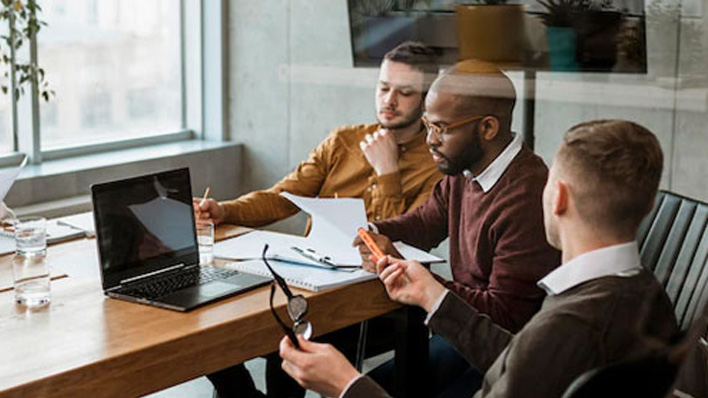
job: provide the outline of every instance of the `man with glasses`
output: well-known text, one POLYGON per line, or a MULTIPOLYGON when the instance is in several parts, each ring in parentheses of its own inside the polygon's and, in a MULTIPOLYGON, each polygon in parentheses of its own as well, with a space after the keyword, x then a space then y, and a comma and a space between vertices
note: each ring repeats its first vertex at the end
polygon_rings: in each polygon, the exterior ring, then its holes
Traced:
MULTIPOLYGON (((586 371, 628 360, 668 354, 670 362, 680 361, 673 346, 679 333, 672 304, 656 277, 642 266, 636 239, 639 224, 653 206, 662 173, 663 156, 657 137, 641 125, 621 120, 600 120, 579 124, 567 132, 557 153, 542 198, 547 241, 562 251, 563 264, 537 283, 547 292, 542 308, 516 335, 494 322, 452 289, 445 287, 418 263, 385 257, 377 263, 379 276, 391 298, 405 304, 421 306, 428 314, 428 324, 433 331, 449 338, 465 357, 485 372, 483 388, 473 397, 559 398, 586 371)), ((297 350, 283 338, 280 346, 285 370, 305 386, 328 396, 344 398, 382 398, 390 396, 369 379, 361 376, 333 347, 302 340, 297 350)), ((621 377, 629 374, 666 377, 653 366, 644 365, 596 378, 593 387, 573 396, 645 396, 641 387, 617 383, 621 377), (636 394, 623 395, 622 389, 635 388, 636 394)))
MULTIPOLYGON (((544 293, 535 283, 559 264, 560 256, 545 240, 541 201, 542 192, 549 171, 542 160, 523 144, 521 135, 511 132, 512 114, 515 103, 515 90, 509 78, 492 64, 471 60, 459 63, 436 79, 426 99, 426 110, 423 120, 428 130, 427 142, 434 160, 446 177, 438 184, 428 200, 416 210, 392 219, 373 222, 374 238, 386 254, 401 258, 390 242, 399 240, 428 251, 449 237, 449 259, 453 280, 444 282, 446 287, 510 332, 517 332, 539 309, 544 293)), ((444 339, 436 335, 430 341, 431 376, 429 386, 432 397, 445 392, 446 396, 471 396, 481 383, 481 375, 444 339)), ((371 372, 371 377, 393 393, 393 361, 371 372)), ((368 250, 357 240, 365 260, 364 265, 373 270, 373 264, 368 260, 368 250)))
MULTIPOLYGON (((260 227, 290 217, 300 210, 281 195, 283 191, 307 197, 355 197, 363 199, 368 220, 372 221, 395 216, 415 209, 427 199, 434 186, 442 178, 427 149, 425 130, 421 122, 424 99, 430 83, 437 74, 436 55, 434 51, 421 43, 405 42, 386 54, 382 63, 375 95, 376 115, 378 123, 338 128, 325 139, 298 168, 269 189, 249 193, 233 200, 218 202, 212 199, 195 199, 195 217, 213 220, 216 224, 224 222, 252 227, 260 227)), ((260 396, 246 368, 242 364, 208 375, 222 398, 260 396)), ((266 381, 269 397, 304 396, 304 391, 280 370, 280 359, 276 354, 267 360, 266 381)), ((351 341, 355 346, 358 330, 357 326, 338 332, 338 341, 351 341)))

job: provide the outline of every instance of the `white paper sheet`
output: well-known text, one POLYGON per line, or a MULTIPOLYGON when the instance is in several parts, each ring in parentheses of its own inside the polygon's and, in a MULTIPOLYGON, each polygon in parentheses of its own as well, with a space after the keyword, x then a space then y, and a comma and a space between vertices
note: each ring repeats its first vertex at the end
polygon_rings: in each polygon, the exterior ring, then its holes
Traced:
POLYGON ((357 235, 357 228, 366 228, 367 224, 366 215, 363 199, 357 198, 308 198, 294 195, 283 191, 281 195, 289 200, 312 217, 312 228, 307 239, 309 246, 319 253, 330 257, 333 262, 339 265, 361 265, 361 258, 358 250, 351 245, 357 235))
POLYGON ((23 167, 27 164, 28 157, 25 156, 21 164, 17 167, 6 170, 0 172, 0 201, 3 201, 23 167))
POLYGON ((269 244, 268 258, 273 258, 277 255, 281 254, 285 254, 291 251, 290 247, 295 246, 305 246, 307 241, 304 237, 273 232, 265 231, 254 231, 243 235, 216 243, 214 247, 214 253, 215 257, 227 259, 241 260, 260 259, 265 244, 269 244))

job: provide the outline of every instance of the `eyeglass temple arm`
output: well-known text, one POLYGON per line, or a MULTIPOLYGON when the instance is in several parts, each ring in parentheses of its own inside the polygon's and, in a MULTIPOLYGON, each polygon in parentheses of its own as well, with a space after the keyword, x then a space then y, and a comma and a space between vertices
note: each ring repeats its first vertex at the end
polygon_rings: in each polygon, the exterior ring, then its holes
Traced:
POLYGON ((273 301, 275 290, 275 286, 271 284, 270 304, 270 308, 273 315, 277 322, 290 340, 297 349, 301 349, 300 348, 299 342, 296 335, 292 328, 290 328, 284 323, 275 310, 273 305, 273 301))
POLYGON ((285 294, 288 299, 292 299, 294 296, 287 285, 286 281, 277 273, 273 269, 268 262, 266 257, 266 253, 270 245, 265 244, 264 249, 262 253, 262 259, 266 266, 269 270, 274 278, 285 294))

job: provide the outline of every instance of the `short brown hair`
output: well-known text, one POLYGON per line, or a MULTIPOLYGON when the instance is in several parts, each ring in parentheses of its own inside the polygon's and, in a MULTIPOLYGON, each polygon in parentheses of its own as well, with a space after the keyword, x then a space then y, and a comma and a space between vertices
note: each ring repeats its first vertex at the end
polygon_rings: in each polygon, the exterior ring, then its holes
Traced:
POLYGON ((562 174, 572 174, 572 180, 568 182, 580 216, 587 222, 605 232, 612 233, 624 238, 634 237, 640 223, 649 211, 657 192, 663 169, 663 154, 659 143, 655 135, 647 129, 635 123, 621 120, 599 120, 575 125, 565 135, 556 160, 561 163, 562 174))
POLYGON ((383 60, 388 60, 394 62, 404 63, 424 73, 424 87, 423 91, 427 92, 430 85, 437 75, 439 67, 437 60, 439 55, 436 50, 420 42, 410 41, 405 41, 386 53, 383 60))

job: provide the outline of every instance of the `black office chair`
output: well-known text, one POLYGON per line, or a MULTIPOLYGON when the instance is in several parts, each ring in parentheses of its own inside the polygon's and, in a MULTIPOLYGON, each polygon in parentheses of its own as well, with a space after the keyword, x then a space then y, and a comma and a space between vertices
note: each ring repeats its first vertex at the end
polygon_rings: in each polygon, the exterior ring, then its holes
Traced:
POLYGON ((679 326, 686 335, 679 343, 664 351, 591 370, 578 377, 565 392, 562 398, 607 397, 624 397, 663 398, 668 394, 676 378, 682 363, 692 350, 706 343, 704 338, 706 327, 705 311, 708 300, 708 204, 690 199, 667 191, 661 191, 657 196, 653 209, 641 224, 637 238, 643 265, 652 271, 665 289, 673 304, 679 326))
POLYGON ((652 271, 665 289, 674 306, 675 312, 680 328, 685 331, 692 325, 708 301, 708 268, 706 264, 708 257, 708 204, 684 197, 670 192, 663 191, 658 194, 653 209, 640 226, 638 241, 643 265, 652 271))
POLYGON ((678 369, 678 364, 669 361, 667 355, 662 353, 626 361, 588 371, 577 378, 568 388, 562 398, 622 398, 631 397, 654 398, 665 398, 674 382, 678 369))

